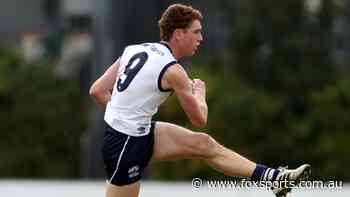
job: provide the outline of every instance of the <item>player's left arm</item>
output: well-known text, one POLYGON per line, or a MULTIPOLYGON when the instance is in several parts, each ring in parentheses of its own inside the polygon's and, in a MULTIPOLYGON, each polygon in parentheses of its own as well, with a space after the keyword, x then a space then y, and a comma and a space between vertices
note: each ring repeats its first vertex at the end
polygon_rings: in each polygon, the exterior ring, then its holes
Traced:
POLYGON ((106 70, 104 74, 93 83, 90 89, 89 93, 90 95, 99 106, 104 110, 105 110, 107 104, 111 98, 111 90, 113 90, 114 84, 115 83, 119 68, 120 64, 118 59, 106 70))

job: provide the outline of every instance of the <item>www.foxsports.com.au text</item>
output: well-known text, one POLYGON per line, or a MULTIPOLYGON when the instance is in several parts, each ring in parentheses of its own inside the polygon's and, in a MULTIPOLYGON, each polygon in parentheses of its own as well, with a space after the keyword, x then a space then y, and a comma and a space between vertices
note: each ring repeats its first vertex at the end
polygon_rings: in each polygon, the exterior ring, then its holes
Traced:
POLYGON ((199 189, 205 187, 211 189, 233 189, 256 188, 262 188, 269 189, 277 187, 287 188, 291 188, 322 189, 341 189, 343 186, 343 181, 314 181, 316 180, 310 181, 299 181, 301 182, 283 180, 285 181, 250 181, 245 179, 241 180, 203 180, 199 178, 194 178, 192 181, 192 187, 195 189, 199 189))

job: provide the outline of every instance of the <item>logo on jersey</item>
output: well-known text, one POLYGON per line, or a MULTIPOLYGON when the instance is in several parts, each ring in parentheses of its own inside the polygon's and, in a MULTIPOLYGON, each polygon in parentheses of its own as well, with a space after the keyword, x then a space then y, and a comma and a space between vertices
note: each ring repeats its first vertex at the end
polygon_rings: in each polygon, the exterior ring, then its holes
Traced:
POLYGON ((153 45, 152 44, 150 48, 151 50, 152 51, 159 54, 159 55, 164 56, 164 53, 155 46, 153 45))
POLYGON ((149 124, 147 123, 139 123, 138 125, 139 127, 137 129, 137 133, 140 134, 146 133, 146 129, 149 128, 149 124))
POLYGON ((146 128, 144 127, 139 127, 137 130, 139 134, 145 133, 146 132, 146 128))

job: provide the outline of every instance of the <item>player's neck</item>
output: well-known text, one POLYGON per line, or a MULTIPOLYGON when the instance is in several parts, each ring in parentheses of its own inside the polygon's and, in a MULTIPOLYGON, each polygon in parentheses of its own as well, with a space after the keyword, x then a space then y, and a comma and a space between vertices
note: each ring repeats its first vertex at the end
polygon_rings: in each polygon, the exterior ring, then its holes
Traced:
POLYGON ((181 52, 177 46, 176 43, 172 42, 162 41, 161 42, 165 44, 170 48, 172 53, 174 57, 178 60, 182 58, 183 58, 183 56, 181 52))

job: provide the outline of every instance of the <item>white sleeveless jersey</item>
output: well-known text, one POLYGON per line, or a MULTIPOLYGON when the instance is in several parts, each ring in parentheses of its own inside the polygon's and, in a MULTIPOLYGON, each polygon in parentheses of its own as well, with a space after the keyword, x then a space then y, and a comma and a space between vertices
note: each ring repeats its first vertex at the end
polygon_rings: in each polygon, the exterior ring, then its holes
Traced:
POLYGON ((125 134, 133 136, 143 136, 149 134, 151 125, 152 116, 157 112, 159 105, 163 103, 170 94, 171 90, 164 90, 161 86, 161 79, 168 67, 177 63, 176 59, 173 56, 169 47, 163 43, 144 43, 146 44, 132 45, 126 47, 120 59, 120 66, 113 90, 111 98, 107 105, 105 113, 104 120, 114 129, 125 134))

